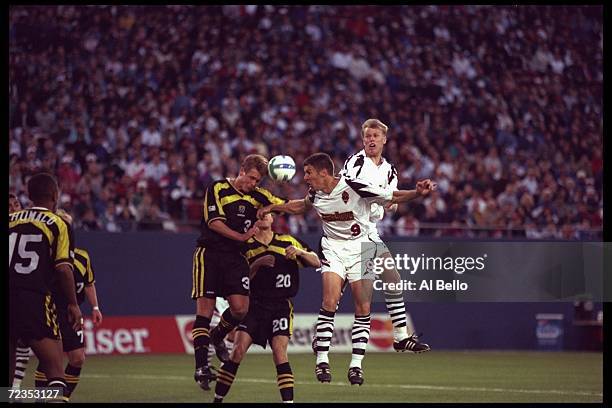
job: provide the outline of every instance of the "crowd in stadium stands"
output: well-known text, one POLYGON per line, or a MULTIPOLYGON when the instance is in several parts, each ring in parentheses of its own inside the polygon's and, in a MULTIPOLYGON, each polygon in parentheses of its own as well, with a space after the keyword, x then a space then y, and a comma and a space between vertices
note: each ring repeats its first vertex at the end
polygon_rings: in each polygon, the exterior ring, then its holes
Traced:
MULTIPOLYGON (((201 214, 203 191, 211 180, 237 174, 241 157, 253 151, 265 155, 288 154, 295 158, 299 170, 293 181, 281 185, 265 182, 276 193, 291 199, 306 196, 300 164, 307 155, 319 151, 330 153, 339 167, 351 153, 361 149, 360 125, 366 118, 377 117, 390 126, 384 156, 397 167, 401 188, 413 188, 419 178, 437 180, 439 190, 420 202, 405 205, 381 224, 383 234, 405 236, 510 237, 577 239, 602 238, 602 141, 603 47, 601 6, 183 6, 68 6, 12 6, 9 17, 10 187, 26 205, 25 185, 28 175, 43 169, 56 173, 62 185, 61 206, 74 214, 77 229, 114 231, 141 229, 183 230, 197 227, 201 214), (447 228, 428 228, 442 222, 447 228)), ((319 232, 315 213, 302 217, 283 217, 276 226, 292 233, 319 232)))

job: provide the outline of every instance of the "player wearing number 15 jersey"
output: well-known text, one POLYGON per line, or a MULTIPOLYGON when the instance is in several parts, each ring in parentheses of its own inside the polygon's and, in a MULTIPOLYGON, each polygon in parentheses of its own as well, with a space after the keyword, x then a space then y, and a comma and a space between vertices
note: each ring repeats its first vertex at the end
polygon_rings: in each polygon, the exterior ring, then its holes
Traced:
POLYGON ((196 364, 195 381, 201 386, 214 377, 206 363, 209 344, 213 344, 218 357, 222 362, 229 358, 223 339, 246 315, 249 305, 249 267, 245 254, 247 250, 246 242, 257 230, 254 225, 257 220, 257 209, 266 205, 283 203, 287 200, 276 197, 266 189, 257 186, 267 173, 267 159, 261 155, 253 154, 245 157, 236 178, 219 180, 210 184, 206 191, 201 222, 201 232, 193 257, 193 286, 191 295, 197 304, 197 313, 192 332, 196 364), (229 303, 229 308, 222 314, 219 324, 210 331, 210 320, 214 311, 215 301, 218 296, 225 297, 229 303))
POLYGON ((306 244, 290 235, 274 233, 271 228, 273 217, 268 213, 263 219, 256 222, 259 230, 247 243, 249 248, 246 254, 250 265, 251 289, 249 311, 244 320, 238 325, 234 348, 230 360, 219 369, 215 391, 215 402, 221 402, 230 389, 238 370, 239 364, 252 343, 265 347, 269 343, 272 349, 273 358, 277 373, 277 383, 283 402, 293 402, 294 377, 287 356, 287 346, 292 333, 293 319, 293 306, 291 298, 296 295, 299 285, 299 266, 320 267, 320 262, 317 256, 306 244))

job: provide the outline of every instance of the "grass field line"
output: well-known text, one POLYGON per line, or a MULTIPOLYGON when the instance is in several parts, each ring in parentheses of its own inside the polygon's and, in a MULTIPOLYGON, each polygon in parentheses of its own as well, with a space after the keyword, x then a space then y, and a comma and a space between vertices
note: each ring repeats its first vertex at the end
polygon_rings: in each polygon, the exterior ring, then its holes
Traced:
MULTIPOLYGON (((486 392, 518 393, 529 394, 544 394, 567 395, 596 396, 603 397, 603 393, 584 391, 558 390, 552 389, 524 389, 488 387, 439 386, 435 385, 399 384, 374 384, 366 382, 367 387, 382 388, 390 388, 413 389, 444 391, 486 392)), ((99 374, 83 374, 81 378, 120 378, 142 380, 175 380, 180 381, 191 380, 191 377, 166 375, 162 376, 141 374, 113 375, 99 374)), ((276 380, 271 380, 256 378, 244 378, 238 377, 235 382, 265 383, 268 384, 276 384, 276 380)), ((320 382, 310 381, 294 381, 298 385, 320 385, 320 382)), ((328 384, 332 386, 351 387, 350 384, 342 382, 333 382, 328 384)))

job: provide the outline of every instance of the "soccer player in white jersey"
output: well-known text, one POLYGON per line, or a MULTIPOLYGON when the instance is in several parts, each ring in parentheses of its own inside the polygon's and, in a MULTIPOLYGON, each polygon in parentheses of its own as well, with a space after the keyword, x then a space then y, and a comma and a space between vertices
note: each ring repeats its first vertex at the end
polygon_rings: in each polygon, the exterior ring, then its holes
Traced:
MULTIPOLYGON (((349 383, 361 385, 364 380, 361 364, 369 338, 370 328, 370 307, 374 274, 371 270, 362 270, 362 247, 374 249, 368 237, 369 229, 370 204, 374 202, 384 205, 405 202, 428 194, 436 185, 429 180, 418 181, 416 190, 396 190, 386 189, 363 182, 351 180, 343 176, 335 177, 333 162, 329 155, 322 153, 315 153, 304 160, 304 179, 310 188, 307 196, 303 199, 290 201, 284 204, 269 205, 258 210, 259 219, 271 212, 285 212, 291 214, 302 214, 313 206, 322 220, 323 232, 320 252, 323 293, 322 305, 316 326, 317 336, 317 353, 315 373, 319 382, 331 382, 331 373, 328 356, 331 339, 333 333, 335 312, 345 278, 349 282, 353 295, 355 310, 355 320, 352 331, 353 352, 348 372, 349 383)), ((370 254, 364 256, 372 259, 375 255, 375 250, 370 254)))
MULTIPOLYGON (((347 159, 340 174, 348 178, 361 181, 365 181, 376 186, 397 190, 398 179, 396 168, 382 156, 384 146, 387 140, 388 126, 377 119, 369 119, 362 123, 361 132, 364 149, 354 154, 347 159)), ((413 334, 409 335, 407 329, 407 322, 406 311, 401 289, 397 291, 385 291, 384 294, 386 307, 392 321, 393 329, 393 346, 396 351, 418 353, 431 350, 428 344, 418 342, 417 336, 413 334)), ((368 225, 368 236, 377 246, 377 257, 391 258, 391 254, 379 235, 376 225, 384 216, 385 210, 393 212, 397 209, 397 204, 382 206, 373 201, 370 208, 370 215, 368 225)), ((385 270, 381 275, 383 283, 396 283, 402 279, 396 269, 393 267, 385 270)))

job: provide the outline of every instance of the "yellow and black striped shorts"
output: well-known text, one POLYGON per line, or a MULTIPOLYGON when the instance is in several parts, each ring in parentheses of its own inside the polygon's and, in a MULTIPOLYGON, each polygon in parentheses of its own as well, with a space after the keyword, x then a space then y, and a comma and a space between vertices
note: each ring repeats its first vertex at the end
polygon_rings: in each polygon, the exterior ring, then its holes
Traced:
POLYGON ((17 290, 11 292, 9 305, 10 309, 10 329, 12 338, 19 339, 26 344, 32 340, 39 340, 43 338, 61 339, 61 335, 58 323, 56 306, 51 295, 27 290, 17 290))
POLYGON ((244 254, 211 250, 210 248, 196 247, 193 255, 192 276, 193 282, 191 295, 192 299, 196 299, 200 297, 215 298, 219 296, 225 297, 234 294, 249 296, 249 266, 244 254))

